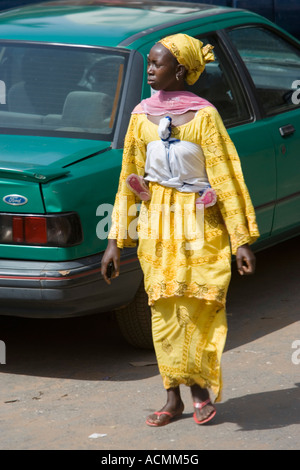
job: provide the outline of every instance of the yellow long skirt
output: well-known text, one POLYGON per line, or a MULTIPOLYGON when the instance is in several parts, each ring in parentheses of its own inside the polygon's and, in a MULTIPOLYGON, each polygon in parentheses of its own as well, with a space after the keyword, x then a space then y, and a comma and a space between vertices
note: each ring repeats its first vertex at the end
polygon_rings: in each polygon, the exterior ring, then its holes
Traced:
POLYGON ((196 384, 211 391, 215 401, 219 401, 221 397, 222 385, 221 358, 227 336, 227 325, 225 309, 216 302, 210 302, 202 299, 183 297, 173 297, 157 300, 151 308, 152 312, 152 326, 154 346, 158 362, 159 370, 163 380, 163 384, 166 389, 184 384, 188 386, 196 384))
POLYGON ((201 213, 197 212, 195 203, 196 193, 182 193, 173 189, 150 183, 150 189, 152 193, 151 201, 142 204, 139 220, 139 241, 138 254, 144 275, 145 286, 152 312, 152 323, 153 339, 160 372, 166 389, 183 384, 190 386, 196 384, 208 389, 214 394, 215 400, 219 400, 222 387, 221 366, 221 357, 227 335, 227 326, 225 310, 226 296, 231 274, 231 255, 227 230, 217 205, 207 208, 201 213))

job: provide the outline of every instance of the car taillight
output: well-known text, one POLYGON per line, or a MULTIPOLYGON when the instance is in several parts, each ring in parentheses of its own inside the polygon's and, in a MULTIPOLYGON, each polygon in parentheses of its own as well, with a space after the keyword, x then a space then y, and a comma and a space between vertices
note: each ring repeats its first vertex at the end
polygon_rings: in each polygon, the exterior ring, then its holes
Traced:
POLYGON ((65 247, 76 245, 82 242, 82 229, 79 217, 76 213, 63 213, 61 214, 33 215, 13 214, 0 214, 0 243, 7 244, 39 245, 65 247))

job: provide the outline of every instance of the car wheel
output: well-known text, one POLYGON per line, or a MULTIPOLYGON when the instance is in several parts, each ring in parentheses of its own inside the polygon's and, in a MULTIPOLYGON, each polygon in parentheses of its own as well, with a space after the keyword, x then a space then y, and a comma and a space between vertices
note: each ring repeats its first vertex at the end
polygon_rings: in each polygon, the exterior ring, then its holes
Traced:
POLYGON ((116 317, 122 334, 128 343, 135 347, 145 349, 153 349, 153 344, 151 326, 151 310, 148 304, 148 298, 144 288, 144 284, 142 282, 133 301, 128 306, 116 311, 116 317))

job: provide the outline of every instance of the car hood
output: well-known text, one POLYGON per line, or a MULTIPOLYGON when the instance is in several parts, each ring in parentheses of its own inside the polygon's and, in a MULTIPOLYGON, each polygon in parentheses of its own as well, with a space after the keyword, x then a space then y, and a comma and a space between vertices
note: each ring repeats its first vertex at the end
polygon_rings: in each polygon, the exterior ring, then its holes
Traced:
POLYGON ((0 144, 0 177, 4 177, 19 179, 24 179, 44 183, 69 173, 71 166, 82 160, 99 153, 102 153, 111 148, 111 143, 107 142, 92 140, 63 138, 10 135, 1 135, 0 144))

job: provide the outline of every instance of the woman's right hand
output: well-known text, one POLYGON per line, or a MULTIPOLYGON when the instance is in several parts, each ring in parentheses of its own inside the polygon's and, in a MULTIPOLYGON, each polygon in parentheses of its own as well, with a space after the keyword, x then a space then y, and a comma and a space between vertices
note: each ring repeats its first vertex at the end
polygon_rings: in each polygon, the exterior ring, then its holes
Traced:
POLYGON ((117 242, 113 239, 109 239, 108 244, 101 261, 101 273, 106 283, 110 285, 111 283, 111 279, 115 278, 119 276, 120 268, 120 250, 117 246, 117 242), (110 262, 112 262, 114 267, 113 272, 111 278, 107 277, 107 272, 108 266, 110 262))

